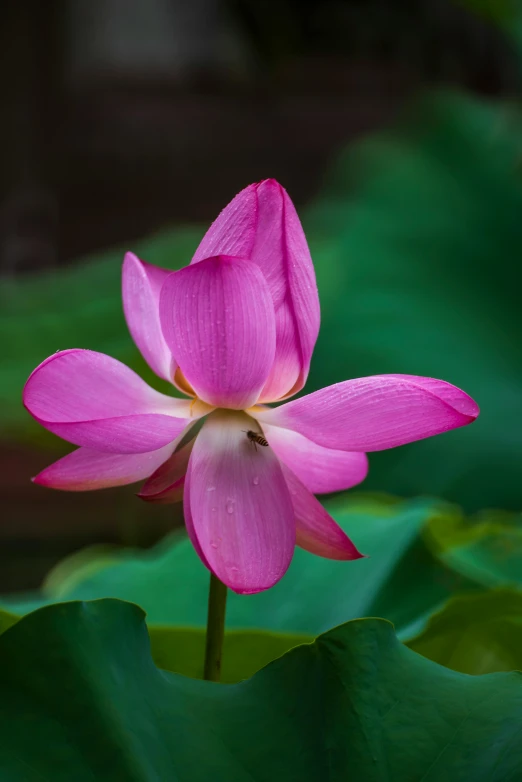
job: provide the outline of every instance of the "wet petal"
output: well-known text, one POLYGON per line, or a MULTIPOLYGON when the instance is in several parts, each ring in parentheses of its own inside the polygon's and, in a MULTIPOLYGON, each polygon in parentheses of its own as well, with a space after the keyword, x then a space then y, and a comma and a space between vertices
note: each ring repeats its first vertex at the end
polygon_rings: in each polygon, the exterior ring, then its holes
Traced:
POLYGON ((479 408, 472 398, 456 387, 444 381, 408 375, 380 375, 342 382, 272 409, 259 408, 255 415, 261 422, 292 429, 313 441, 328 448, 350 451, 376 451, 395 447, 454 429, 472 423, 479 414, 479 408))
POLYGON ((72 443, 99 451, 123 454, 150 452, 170 443, 194 420, 212 409, 199 402, 191 406, 190 401, 171 398, 153 390, 133 371, 120 362, 106 355, 86 350, 72 349, 55 354, 47 359, 35 369, 27 381, 23 394, 24 405, 35 419, 49 430, 72 443))
POLYGON ((172 272, 143 262, 135 255, 129 252, 125 256, 123 265, 122 280, 123 309, 129 330, 135 342, 148 364, 157 375, 172 382, 173 377, 172 356, 162 333, 159 316, 159 297, 162 284, 172 272))
POLYGON ((366 453, 335 450, 323 447, 315 443, 294 431, 264 424, 263 429, 266 438, 280 460, 286 464, 312 494, 318 494, 342 491, 351 488, 364 480, 368 471, 368 461, 366 453))
POLYGON ((357 559, 363 556, 344 532, 319 502, 286 466, 282 465, 283 473, 289 489, 294 509, 297 534, 296 543, 302 548, 321 557, 337 560, 350 560, 357 559))
POLYGON ((175 444, 171 443, 155 451, 144 453, 123 455, 111 453, 105 453, 82 447, 55 462, 38 474, 33 480, 36 484, 67 491, 86 491, 131 484, 144 479, 156 470, 171 454, 175 444))
POLYGON ((248 407, 256 401, 272 366, 275 347, 275 324, 273 307, 266 283, 258 267, 251 262, 226 256, 207 259, 172 274, 164 284, 160 298, 160 314, 164 335, 183 374, 200 398, 212 405, 237 409, 248 407))
POLYGON ((209 416, 195 442, 189 464, 188 475, 190 483, 190 512, 195 535, 210 569, 233 590, 240 593, 258 592, 273 586, 285 573, 291 560, 295 543, 295 526, 292 502, 278 459, 271 448, 258 446, 256 450, 248 440, 244 431, 255 427, 255 422, 245 414, 220 411, 209 416))

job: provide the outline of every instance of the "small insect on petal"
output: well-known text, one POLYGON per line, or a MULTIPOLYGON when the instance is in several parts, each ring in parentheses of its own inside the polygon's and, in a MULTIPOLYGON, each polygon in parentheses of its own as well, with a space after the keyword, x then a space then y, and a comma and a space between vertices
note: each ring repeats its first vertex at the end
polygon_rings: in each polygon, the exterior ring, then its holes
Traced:
POLYGON ((257 452, 257 444, 264 447, 268 447, 269 443, 261 433, 256 432, 252 430, 241 430, 245 432, 250 443, 252 443, 257 452))

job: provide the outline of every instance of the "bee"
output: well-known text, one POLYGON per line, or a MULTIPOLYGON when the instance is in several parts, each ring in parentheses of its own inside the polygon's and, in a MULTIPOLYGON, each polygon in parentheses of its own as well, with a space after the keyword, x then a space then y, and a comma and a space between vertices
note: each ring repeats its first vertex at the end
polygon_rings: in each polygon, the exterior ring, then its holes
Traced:
POLYGON ((269 444, 265 438, 261 433, 256 432, 252 430, 241 430, 246 433, 248 441, 253 444, 257 452, 257 445, 264 446, 262 447, 267 447, 269 444))

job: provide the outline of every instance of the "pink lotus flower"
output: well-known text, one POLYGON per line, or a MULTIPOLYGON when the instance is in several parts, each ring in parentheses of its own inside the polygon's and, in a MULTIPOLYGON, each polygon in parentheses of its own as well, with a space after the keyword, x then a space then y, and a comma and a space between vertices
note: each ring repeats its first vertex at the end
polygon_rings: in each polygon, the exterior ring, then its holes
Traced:
POLYGON ((187 395, 188 399, 171 398, 150 388, 129 368, 109 356, 77 348, 52 355, 33 371, 24 389, 24 405, 45 428, 80 447, 39 474, 34 480, 41 485, 75 491, 127 484, 148 478, 139 496, 160 502, 183 498, 187 531, 203 563, 234 591, 247 594, 272 587, 287 571, 296 544, 315 554, 346 561, 362 555, 313 495, 348 489, 364 479, 368 470, 366 452, 388 449, 471 423, 479 413, 476 403, 457 387, 435 379, 402 375, 385 375, 345 381, 273 408, 265 406, 298 393, 305 383, 321 319, 313 265, 299 219, 285 190, 272 179, 245 188, 223 211, 205 235, 190 265, 174 273, 144 263, 129 252, 123 266, 123 306, 131 335, 152 369, 187 395), (192 426, 204 416, 203 426, 195 437, 189 437, 192 426), (249 431, 266 438, 269 446, 253 441, 249 431))

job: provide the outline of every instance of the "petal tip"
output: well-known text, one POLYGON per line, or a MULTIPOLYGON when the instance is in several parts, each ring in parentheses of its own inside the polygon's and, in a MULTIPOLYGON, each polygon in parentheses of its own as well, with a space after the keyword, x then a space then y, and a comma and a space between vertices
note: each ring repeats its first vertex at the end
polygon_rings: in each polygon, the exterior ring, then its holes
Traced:
POLYGON ((341 561, 355 561, 359 559, 365 559, 370 557, 360 552, 359 552, 352 542, 348 539, 345 551, 335 558, 341 561))
POLYGON ((140 272, 146 274, 149 269, 151 272, 158 271, 165 274, 165 277, 172 273, 172 270, 159 267, 145 261, 132 251, 125 251, 122 267, 124 272, 130 266, 138 267, 137 268, 140 272))
POLYGON ((89 353, 93 352, 86 349, 76 348, 70 348, 62 350, 58 350, 46 358, 32 370, 24 385, 22 392, 22 401, 24 406, 32 416, 33 415, 27 403, 27 396, 31 382, 37 374, 49 364, 53 362, 67 354, 74 353, 89 353))
POLYGON ((49 488, 53 488, 52 484, 49 480, 46 475, 48 468, 44 468, 41 472, 34 476, 30 478, 31 483, 36 485, 43 486, 49 488))
MULTIPOLYGON (((476 419, 480 413, 480 409, 476 401, 468 394, 459 387, 448 381, 429 377, 425 378, 416 376, 404 376, 408 381, 421 388, 425 389, 451 408, 465 419, 463 425, 470 423, 476 419)), ((393 377, 402 377, 400 376, 390 376, 393 377)))
MULTIPOLYGON (((130 275, 132 279, 132 274, 138 274, 141 278, 145 273, 145 268, 147 264, 143 261, 132 251, 125 252, 122 264, 122 281, 125 291, 125 286, 126 278, 130 275)), ((125 296, 123 302, 125 307, 125 296)))
POLYGON ((469 419, 469 424, 476 420, 480 413, 480 408, 478 404, 472 398, 468 396, 467 399, 469 402, 470 409, 466 414, 469 419))
POLYGON ((135 493, 135 496, 144 502, 151 504, 173 504, 182 500, 182 498, 172 499, 169 497, 167 492, 161 492, 155 495, 148 495, 140 493, 135 493))
POLYGON ((130 251, 126 251, 124 255, 123 263, 124 265, 130 263, 141 263, 140 259, 138 257, 134 252, 130 251))
POLYGON ((259 188, 263 186, 268 187, 273 189, 277 189, 280 191, 284 191, 283 187, 274 177, 270 177, 256 183, 254 187, 259 188))
POLYGON ((161 499, 162 491, 157 494, 146 494, 141 491, 136 493, 135 492, 135 496, 144 502, 148 503, 152 503, 161 504, 162 500, 161 499))

